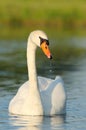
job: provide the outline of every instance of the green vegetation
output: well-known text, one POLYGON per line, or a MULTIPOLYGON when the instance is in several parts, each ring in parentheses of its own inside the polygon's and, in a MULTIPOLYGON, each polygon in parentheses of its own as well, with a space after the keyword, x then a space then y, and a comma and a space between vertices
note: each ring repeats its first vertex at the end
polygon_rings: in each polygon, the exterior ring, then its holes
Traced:
POLYGON ((30 30, 37 29, 49 29, 49 28, 61 30, 66 29, 70 29, 77 30, 77 29, 81 31, 82 29, 86 29, 86 0, 71 0, 73 1, 67 0, 42 0, 44 1, 36 0, 14 0, 16 1, 8 0, 0 0, 0 38, 8 37, 8 38, 13 36, 14 37, 18 36, 19 37, 24 37, 30 30))

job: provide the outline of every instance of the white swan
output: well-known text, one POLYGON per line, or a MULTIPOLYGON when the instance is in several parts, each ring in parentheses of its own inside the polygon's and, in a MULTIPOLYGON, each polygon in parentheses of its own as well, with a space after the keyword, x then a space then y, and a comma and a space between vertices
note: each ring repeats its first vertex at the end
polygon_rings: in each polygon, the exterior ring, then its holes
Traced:
POLYGON ((52 58, 49 48, 49 43, 48 39, 46 35, 43 31, 38 30, 31 32, 31 33, 28 39, 27 50, 27 62, 29 78, 29 81, 25 82, 19 89, 17 93, 11 101, 9 105, 9 112, 13 114, 24 115, 34 115, 32 116, 39 115, 46 115, 51 116, 57 114, 63 114, 65 113, 66 95, 63 84, 63 82, 60 76, 57 76, 54 80, 42 77, 38 77, 37 79, 36 67, 35 60, 35 53, 38 45, 41 49, 42 49, 46 56, 50 59, 52 58))

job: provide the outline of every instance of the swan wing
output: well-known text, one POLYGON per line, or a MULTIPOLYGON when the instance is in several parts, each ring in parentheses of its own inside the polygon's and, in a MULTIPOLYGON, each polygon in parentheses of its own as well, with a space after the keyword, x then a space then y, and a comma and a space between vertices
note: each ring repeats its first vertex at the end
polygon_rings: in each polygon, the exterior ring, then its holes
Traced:
MULTIPOLYGON (((48 115, 61 114, 65 113, 65 99, 66 101, 65 91, 63 86, 63 82, 61 78, 62 77, 57 76, 55 79, 56 80, 53 80, 48 78, 42 77, 38 77, 38 83, 39 85, 41 98, 44 112, 44 115, 48 115)), ((28 81, 24 83, 19 89, 17 93, 11 101, 9 106, 9 110, 12 114, 13 113, 26 115, 28 112, 28 99, 27 101, 28 97, 29 81, 28 81), (23 111, 23 106, 25 108, 24 110, 26 111, 23 111)))
POLYGON ((55 80, 47 78, 39 76, 38 77, 38 84, 40 91, 47 89, 47 86, 48 88, 51 83, 52 82, 55 80))
POLYGON ((45 90, 41 91, 41 97, 43 106, 45 111, 44 110, 45 115, 49 115, 60 114, 64 114, 65 112, 65 107, 66 95, 64 87, 64 85, 63 81, 60 76, 56 76, 55 80, 52 80, 50 84, 49 85, 45 90))

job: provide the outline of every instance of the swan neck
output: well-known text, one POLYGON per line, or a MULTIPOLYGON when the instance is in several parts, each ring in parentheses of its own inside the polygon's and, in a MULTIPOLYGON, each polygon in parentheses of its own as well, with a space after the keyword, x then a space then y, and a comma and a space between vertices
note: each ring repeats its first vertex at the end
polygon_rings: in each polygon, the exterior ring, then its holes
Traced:
POLYGON ((38 86, 37 77, 36 64, 36 52, 37 46, 33 43, 30 41, 29 40, 27 47, 27 61, 28 73, 30 86, 37 87, 38 86))

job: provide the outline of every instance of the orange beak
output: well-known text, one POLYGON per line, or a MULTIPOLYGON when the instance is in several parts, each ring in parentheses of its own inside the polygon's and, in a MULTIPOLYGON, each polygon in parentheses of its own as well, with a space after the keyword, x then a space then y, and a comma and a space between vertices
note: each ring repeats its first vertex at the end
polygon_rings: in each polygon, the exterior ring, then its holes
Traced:
POLYGON ((47 46, 46 41, 42 42, 42 44, 40 46, 44 53, 47 57, 47 58, 52 59, 52 56, 49 49, 48 44, 47 46))

